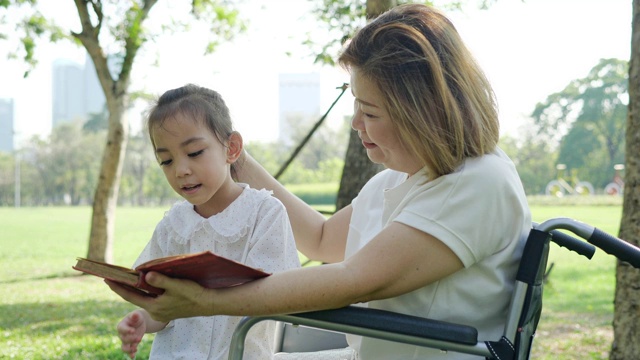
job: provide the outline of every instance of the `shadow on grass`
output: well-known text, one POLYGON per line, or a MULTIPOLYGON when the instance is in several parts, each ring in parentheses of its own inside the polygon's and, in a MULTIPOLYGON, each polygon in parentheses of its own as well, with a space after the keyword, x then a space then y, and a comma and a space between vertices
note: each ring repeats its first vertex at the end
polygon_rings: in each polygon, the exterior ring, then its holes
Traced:
POLYGON ((54 273, 38 276, 19 278, 4 280, 0 280, 0 284, 11 284, 32 281, 58 279, 71 278, 80 276, 84 276, 87 274, 78 273, 74 273, 66 271, 62 272, 54 273))
MULTIPOLYGON (((0 305, 0 323, 5 330, 12 330, 26 329, 30 334, 45 333, 62 329, 74 329, 73 331, 84 334, 89 330, 102 330, 102 326, 95 326, 104 322, 105 318, 120 317, 132 310, 132 305, 122 302, 89 300, 78 302, 49 302, 6 304, 0 305)), ((111 333, 115 332, 115 323, 107 330, 111 333)))
MULTIPOLYGON (((0 340, 0 358, 31 359, 123 359, 128 358, 120 351, 120 343, 115 328, 120 319, 133 308, 131 304, 121 302, 88 300, 89 301, 23 303, 0 305, 0 330, 4 335, 0 340)), ((153 336, 146 335, 137 360, 147 358, 153 336)))

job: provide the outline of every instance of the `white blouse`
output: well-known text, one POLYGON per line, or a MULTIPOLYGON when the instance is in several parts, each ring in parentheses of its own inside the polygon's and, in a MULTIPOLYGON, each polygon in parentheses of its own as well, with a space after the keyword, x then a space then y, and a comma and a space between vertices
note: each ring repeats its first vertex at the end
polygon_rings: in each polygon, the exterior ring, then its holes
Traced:
MULTIPOLYGON (((144 262, 160 257, 205 251, 209 250, 217 254, 262 270, 270 273, 300 267, 298 254, 286 210, 281 202, 273 196, 270 191, 251 189, 247 184, 240 184, 244 189, 241 195, 222 212, 205 219, 195 212, 193 205, 186 201, 175 203, 156 227, 151 239, 136 261, 134 267, 144 262)), ((161 331, 157 333, 153 343, 150 359, 227 359, 229 345, 233 331, 241 318, 228 316, 214 316, 179 319, 172 321, 161 331)), ((275 322, 262 322, 252 328, 246 342, 245 359, 268 359, 272 357, 275 329, 275 322)))

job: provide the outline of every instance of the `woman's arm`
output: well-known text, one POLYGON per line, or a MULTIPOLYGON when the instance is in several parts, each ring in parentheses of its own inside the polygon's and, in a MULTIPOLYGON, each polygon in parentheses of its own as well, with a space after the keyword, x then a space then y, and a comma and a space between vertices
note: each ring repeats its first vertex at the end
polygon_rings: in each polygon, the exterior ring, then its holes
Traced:
POLYGON ((272 176, 254 159, 245 151, 238 160, 234 169, 236 180, 248 184, 252 187, 258 189, 264 188, 273 191, 275 197, 279 199, 285 206, 291 223, 298 249, 310 259, 331 263, 341 261, 344 257, 344 253, 351 212, 351 206, 347 206, 328 219, 289 191, 272 176))
POLYGON ((393 223, 385 229, 360 251, 341 263, 290 270, 239 286, 225 289, 205 289, 190 281, 171 279, 156 273, 148 273, 146 279, 152 285, 166 289, 164 294, 156 298, 145 297, 109 281, 109 286, 124 299, 146 309, 155 319, 163 321, 184 317, 219 315, 261 315, 289 313, 342 307, 350 304, 398 296, 439 280, 461 269, 463 265, 456 255, 445 245, 432 236, 400 223, 393 223))

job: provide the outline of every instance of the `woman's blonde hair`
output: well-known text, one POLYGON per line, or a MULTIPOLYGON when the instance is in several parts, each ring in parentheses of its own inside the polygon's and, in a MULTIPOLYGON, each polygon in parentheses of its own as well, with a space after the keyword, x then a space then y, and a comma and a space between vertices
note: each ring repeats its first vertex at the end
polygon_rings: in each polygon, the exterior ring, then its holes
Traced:
POLYGON ((453 172, 465 158, 480 156, 494 150, 499 139, 499 124, 495 96, 490 84, 451 22, 440 12, 426 5, 408 4, 396 7, 383 14, 361 29, 344 49, 338 61, 346 69, 356 67, 360 73, 377 86, 383 95, 385 107, 398 130, 398 134, 409 151, 416 154, 429 170, 429 176, 433 178, 453 172))

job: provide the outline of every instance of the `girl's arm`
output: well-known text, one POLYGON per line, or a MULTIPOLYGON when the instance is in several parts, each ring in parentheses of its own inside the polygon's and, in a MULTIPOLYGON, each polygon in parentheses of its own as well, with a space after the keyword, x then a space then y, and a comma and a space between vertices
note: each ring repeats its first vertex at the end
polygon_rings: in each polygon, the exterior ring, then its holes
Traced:
POLYGON ((253 188, 260 189, 264 188, 273 191, 275 197, 279 199, 285 206, 291 223, 298 249, 310 259, 331 263, 341 261, 344 257, 344 253, 351 212, 351 206, 347 206, 336 213, 327 220, 324 216, 289 191, 272 176, 254 159, 248 154, 245 150, 234 166, 235 177, 237 181, 249 184, 253 188))
POLYGON ((411 227, 393 222, 360 251, 341 263, 296 269, 274 274, 266 278, 235 287, 224 289, 205 289, 193 282, 168 278, 157 273, 147 273, 146 281, 155 286, 166 289, 164 294, 156 298, 144 297, 112 282, 107 282, 112 289, 126 300, 146 309, 156 319, 164 321, 183 317, 220 315, 261 315, 290 313, 342 307, 350 304, 398 296, 439 280, 461 269, 463 265, 456 255, 445 245, 435 238, 411 227))
POLYGON ((134 359, 138 349, 139 342, 141 342, 142 338, 145 333, 154 333, 164 329, 168 322, 162 322, 152 319, 148 312, 143 309, 136 309, 128 314, 118 323, 117 327, 118 335, 122 343, 121 347, 122 351, 128 354, 130 358, 134 359))

